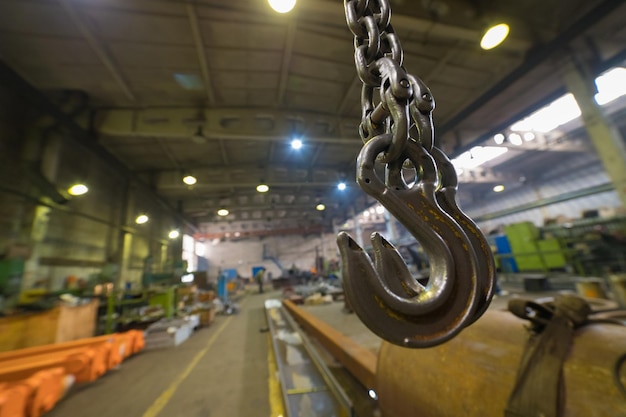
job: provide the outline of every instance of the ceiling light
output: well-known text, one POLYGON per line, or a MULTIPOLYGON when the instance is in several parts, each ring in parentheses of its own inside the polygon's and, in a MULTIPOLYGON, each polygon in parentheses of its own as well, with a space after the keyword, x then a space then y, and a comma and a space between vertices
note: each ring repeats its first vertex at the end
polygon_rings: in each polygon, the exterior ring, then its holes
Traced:
POLYGON ((501 133, 495 134, 493 138, 495 143, 499 145, 503 143, 505 139, 505 136, 501 133))
POLYGON ((171 239, 177 239, 180 235, 180 234, 178 230, 173 230, 169 232, 168 237, 171 239))
POLYGON ((365 217, 369 217, 370 216, 370 212, 367 210, 366 209, 363 213, 364 218, 365 217))
POLYGON ((183 177, 182 181, 186 184, 191 186, 197 183, 197 178, 191 175, 187 175, 183 177))
POLYGON ((514 145, 519 146, 523 144, 522 138, 520 135, 516 133, 513 133, 508 136, 508 138, 509 142, 514 145))
POLYGON ((321 204, 317 204, 316 209, 316 210, 320 211, 324 211, 326 207, 325 206, 324 204, 320 203, 321 204))
POLYGON ((501 23, 491 27, 487 29, 480 42, 481 49, 488 50, 494 48, 500 44, 505 40, 509 33, 509 27, 506 23, 501 23))
POLYGON ((379 206, 376 206, 375 210, 377 214, 383 214, 385 212, 385 208, 381 205, 377 205, 379 206))
POLYGON ((217 212, 218 215, 223 217, 228 215, 229 214, 229 210, 225 209, 219 209, 217 212))
POLYGON ((145 214, 140 214, 135 220, 136 223, 139 224, 144 224, 148 222, 149 221, 149 217, 145 214))
POLYGON ((191 137, 191 139, 194 143, 199 144, 203 144, 207 142, 207 138, 204 136, 202 126, 198 126, 197 130, 196 131, 191 137))
POLYGON ((269 190, 269 186, 265 184, 259 184, 256 188, 257 192, 262 193, 268 192, 269 190))
POLYGON ((73 196, 77 196, 86 194, 88 192, 88 188, 85 184, 77 183, 79 184, 75 184, 68 188, 68 193, 73 196))
POLYGON ((296 0, 268 0, 269 5, 273 8, 272 9, 279 13, 286 13, 292 10, 296 4, 296 0))
POLYGON ((344 182, 340 182, 337 186, 338 190, 343 191, 345 190, 347 186, 346 185, 344 182))
POLYGON ((534 133, 532 132, 527 132, 525 133, 524 133, 523 137, 525 141, 531 141, 535 139, 536 137, 534 133))
POLYGON ((301 149, 303 145, 302 141, 299 139, 294 139, 291 141, 291 145, 292 149, 297 150, 301 149))
POLYGON ((377 394, 373 389, 369 389, 368 391, 368 395, 374 400, 376 400, 378 399, 377 394))
POLYGON ((503 185, 500 184, 493 187, 493 191, 497 193, 504 191, 505 188, 504 185, 503 185))

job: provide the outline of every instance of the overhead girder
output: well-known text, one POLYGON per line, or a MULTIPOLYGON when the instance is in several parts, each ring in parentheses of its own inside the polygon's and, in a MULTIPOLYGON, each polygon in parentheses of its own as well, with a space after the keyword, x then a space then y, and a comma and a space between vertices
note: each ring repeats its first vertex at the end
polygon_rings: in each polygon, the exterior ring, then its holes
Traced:
POLYGON ((340 118, 332 115, 312 113, 263 109, 217 108, 206 109, 189 108, 150 108, 146 109, 110 109, 97 111, 94 117, 96 128, 100 134, 115 137, 151 137, 188 139, 196 134, 198 127, 202 127, 202 134, 207 140, 220 139, 254 141, 283 141, 291 139, 295 135, 305 135, 307 141, 353 146, 362 144, 357 134, 359 119, 340 118), (353 137, 341 137, 340 131, 355 132, 353 137))

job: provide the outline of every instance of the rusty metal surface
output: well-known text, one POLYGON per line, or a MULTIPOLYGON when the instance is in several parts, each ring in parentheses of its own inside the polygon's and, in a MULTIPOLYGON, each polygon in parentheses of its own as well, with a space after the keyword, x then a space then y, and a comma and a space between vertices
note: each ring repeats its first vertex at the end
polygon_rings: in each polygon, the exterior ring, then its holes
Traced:
MULTIPOLYGON (((378 359, 377 378, 378 394, 381 408, 386 417, 426 416, 433 417, 466 416, 501 417, 514 384, 518 365, 527 339, 526 322, 507 312, 497 311, 487 311, 481 319, 448 343, 435 347, 418 351, 406 349, 383 341, 378 359)), ((619 391, 613 379, 613 371, 618 360, 626 351, 626 329, 622 326, 606 324, 592 324, 576 331, 574 343, 564 365, 564 417, 615 416, 626 416, 626 400, 619 391)), ((620 371, 621 382, 626 384, 626 370, 620 371)))

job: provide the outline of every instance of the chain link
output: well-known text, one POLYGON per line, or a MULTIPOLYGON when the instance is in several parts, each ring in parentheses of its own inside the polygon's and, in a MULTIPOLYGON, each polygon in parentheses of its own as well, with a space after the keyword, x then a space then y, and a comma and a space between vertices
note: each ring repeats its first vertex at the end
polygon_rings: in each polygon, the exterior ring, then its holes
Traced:
POLYGON ((416 137, 411 138, 423 145, 429 152, 433 146, 433 137, 432 112, 434 108, 434 100, 427 86, 419 78, 407 73, 403 67, 403 51, 400 41, 391 24, 391 10, 388 0, 344 0, 347 24, 354 36, 355 52, 354 56, 357 73, 363 84, 361 97, 362 109, 362 117, 359 132, 364 143, 383 133, 391 133, 393 137, 391 144, 381 159, 385 162, 392 162, 403 156, 409 137, 409 127, 413 124, 416 137), (379 89, 379 100, 374 105, 374 92, 379 89))

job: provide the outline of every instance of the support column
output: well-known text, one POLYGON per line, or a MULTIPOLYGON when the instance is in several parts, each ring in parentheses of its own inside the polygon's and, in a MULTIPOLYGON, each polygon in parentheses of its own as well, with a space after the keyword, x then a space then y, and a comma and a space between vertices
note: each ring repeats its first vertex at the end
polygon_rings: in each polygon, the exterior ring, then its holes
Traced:
POLYGON ((118 239, 117 250, 115 260, 119 266, 118 270, 119 272, 115 284, 116 288, 120 289, 124 289, 124 277, 128 274, 132 253, 132 244, 133 236, 128 229, 128 225, 132 215, 132 203, 131 188, 130 180, 126 182, 121 202, 120 217, 118 228, 118 239))
POLYGON ((564 76, 564 80, 569 90, 574 96, 581 110, 586 130, 607 173, 614 187, 623 206, 626 206, 626 148, 624 141, 616 127, 606 117, 603 110, 595 101, 594 96, 596 92, 594 78, 587 76, 590 72, 578 65, 571 63, 570 67, 564 76))
MULTIPOLYGON (((40 167, 42 175, 50 182, 54 184, 57 174, 59 161, 62 145, 61 141, 59 137, 51 137, 44 143, 46 139, 41 137, 41 131, 37 128, 26 138, 27 144, 24 154, 24 159, 26 163, 38 163, 40 158, 40 167)), ((40 270, 39 264, 43 243, 47 234, 49 222, 50 211, 50 207, 42 205, 37 205, 34 211, 32 223, 30 228, 29 245, 31 249, 31 253, 24 265, 24 272, 22 282, 22 291, 31 288, 40 278, 39 270, 40 270)), ((48 283, 49 290, 52 283, 48 283)))

